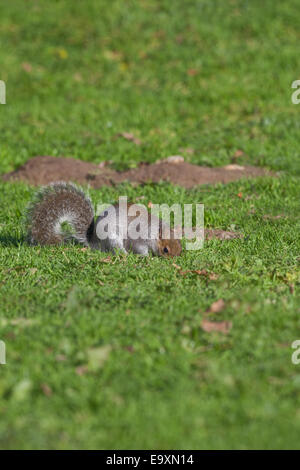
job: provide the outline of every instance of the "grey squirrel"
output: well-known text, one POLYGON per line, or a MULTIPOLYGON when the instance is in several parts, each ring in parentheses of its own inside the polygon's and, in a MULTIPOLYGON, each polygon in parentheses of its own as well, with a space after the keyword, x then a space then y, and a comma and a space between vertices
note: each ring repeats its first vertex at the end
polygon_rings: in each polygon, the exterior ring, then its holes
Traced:
POLYGON ((139 211, 140 205, 127 203, 126 208, 127 222, 125 226, 119 215, 119 204, 111 205, 97 217, 96 221, 92 203, 88 196, 78 187, 72 183, 56 182, 42 188, 36 193, 27 210, 27 223, 28 239, 30 244, 49 245, 61 244, 69 238, 74 239, 86 246, 103 251, 120 251, 125 253, 132 252, 146 256, 150 254, 169 257, 180 255, 182 249, 180 240, 176 238, 174 232, 167 224, 157 217, 147 212, 143 214, 139 211), (138 238, 130 233, 129 226, 134 224, 138 221, 138 238), (62 229, 63 223, 68 223, 74 231, 68 235, 62 229), (169 230, 169 237, 165 239, 165 229, 169 230), (150 232, 150 225, 154 230, 154 239, 150 232))

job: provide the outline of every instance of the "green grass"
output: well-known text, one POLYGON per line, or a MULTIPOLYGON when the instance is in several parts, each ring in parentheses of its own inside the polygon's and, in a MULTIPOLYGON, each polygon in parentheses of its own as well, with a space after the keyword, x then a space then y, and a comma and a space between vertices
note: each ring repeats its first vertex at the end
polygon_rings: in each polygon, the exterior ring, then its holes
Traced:
POLYGON ((291 364, 292 342, 299 338, 299 183, 299 107, 291 103, 291 83, 299 77, 299 10, 297 1, 184 1, 128 1, 42 2, 17 0, 0 6, 1 63, 0 78, 7 84, 7 105, 0 105, 0 172, 10 171, 34 155, 55 155, 72 156, 91 161, 112 160, 119 170, 182 152, 189 162, 214 166, 229 164, 236 149, 245 151, 237 163, 258 165, 282 171, 278 178, 266 178, 187 190, 167 184, 106 188, 90 192, 94 202, 113 202, 122 194, 134 199, 142 195, 154 203, 205 203, 205 226, 240 231, 245 238, 222 242, 217 240, 206 242, 203 251, 186 252, 176 262, 183 270, 204 269, 220 275, 213 281, 191 273, 182 276, 169 259, 116 256, 106 263, 107 254, 85 250, 75 245, 53 248, 28 247, 24 241, 23 212, 35 189, 20 183, 0 183, 0 339, 6 342, 7 364, 0 366, 0 448, 248 448, 299 448, 300 414, 300 366, 291 364), (215 321, 230 320, 233 326, 227 335, 203 332, 201 324, 211 303, 223 297, 225 309, 208 317, 215 321), (121 131, 133 132, 142 142, 141 147, 113 136, 121 131), (179 149, 193 147, 193 155, 179 149), (284 214, 279 218, 264 218, 284 214))

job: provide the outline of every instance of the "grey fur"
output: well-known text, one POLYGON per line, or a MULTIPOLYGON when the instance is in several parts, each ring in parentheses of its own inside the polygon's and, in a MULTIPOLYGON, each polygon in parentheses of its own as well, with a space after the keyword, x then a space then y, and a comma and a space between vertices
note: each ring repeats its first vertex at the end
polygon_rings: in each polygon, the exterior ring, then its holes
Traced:
POLYGON ((181 244, 175 237, 172 229, 168 238, 163 238, 164 228, 171 228, 158 218, 149 214, 147 210, 142 214, 141 206, 133 204, 128 204, 125 209, 128 226, 119 218, 119 204, 112 205, 98 217, 95 224, 94 217, 94 212, 91 200, 81 189, 72 183, 60 182, 55 182, 39 190, 28 207, 26 221, 29 244, 47 245, 64 243, 70 237, 63 233, 61 226, 63 222, 68 222, 75 232, 71 237, 86 246, 103 251, 120 251, 124 253, 131 251, 145 256, 151 254, 162 256, 166 255, 177 256, 181 251, 181 244), (106 239, 101 239, 101 228, 104 223, 109 225, 106 239), (139 230, 131 231, 129 227, 131 223, 139 226, 139 230), (115 225, 111 214, 116 210, 115 225), (134 238, 133 233, 138 234, 138 238, 134 238), (152 226, 152 234, 150 228, 152 226))
POLYGON ((90 227, 94 220, 94 212, 91 200, 81 189, 72 183, 60 182, 56 182, 40 189, 36 194, 26 211, 26 221, 28 236, 28 240, 30 244, 39 244, 43 245, 64 243, 66 236, 61 229, 61 224, 65 221, 69 223, 73 228, 75 233, 71 237, 89 247, 88 232, 90 227))

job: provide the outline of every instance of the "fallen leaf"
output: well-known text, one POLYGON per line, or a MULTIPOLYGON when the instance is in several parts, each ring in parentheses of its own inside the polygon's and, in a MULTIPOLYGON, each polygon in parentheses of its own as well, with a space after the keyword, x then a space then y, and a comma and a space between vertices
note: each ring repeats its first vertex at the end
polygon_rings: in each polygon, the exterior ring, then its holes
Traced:
POLYGON ((142 142, 131 133, 127 132, 124 132, 116 134, 115 138, 120 137, 122 137, 126 140, 134 142, 137 145, 141 145, 142 142))
POLYGON ((22 65, 22 69, 28 73, 30 73, 32 70, 32 66, 31 64, 27 62, 23 62, 22 65))
POLYGON ((178 265, 174 263, 172 264, 176 269, 181 270, 181 267, 178 265))
POLYGON ((88 367, 85 365, 81 365, 83 366, 78 366, 75 370, 76 373, 80 376, 81 376, 88 372, 88 367))
POLYGON ((196 274, 202 276, 208 277, 208 273, 207 270, 203 269, 201 270, 192 270, 191 272, 196 274))
POLYGON ((41 383, 41 388, 44 394, 44 395, 49 396, 53 395, 52 394, 52 390, 50 386, 45 383, 43 383, 42 385, 41 383))
POLYGON ((240 191, 237 195, 237 197, 242 198, 243 196, 243 195, 240 191))
POLYGON ((285 216, 284 214, 280 214, 273 216, 275 215, 269 215, 267 214, 263 216, 263 219, 268 220, 274 220, 282 218, 286 217, 285 216))
POLYGON ((201 270, 191 270, 179 271, 180 276, 181 275, 185 275, 189 273, 195 274, 197 275, 206 277, 210 279, 211 280, 216 280, 218 277, 219 276, 215 273, 209 273, 207 270, 203 269, 201 270))
POLYGON ((111 263, 112 261, 111 257, 110 256, 101 260, 99 260, 100 262, 107 263, 111 263))
POLYGON ((33 274, 32 275, 36 273, 37 272, 37 268, 30 268, 29 272, 31 273, 29 274, 33 274))
POLYGON ((225 303, 223 299, 220 299, 211 304, 211 305, 208 310, 208 312, 213 313, 217 313, 223 310, 225 306, 225 303))
POLYGON ((213 273, 209 273, 209 279, 212 280, 217 280, 219 276, 218 274, 211 272, 213 273))
POLYGON ((226 334, 231 330, 232 326, 232 322, 227 321, 217 322, 212 322, 205 319, 203 319, 201 323, 201 326, 204 331, 209 333, 212 332, 218 332, 226 334))
POLYGON ((235 150, 237 151, 233 154, 233 158, 238 158, 244 155, 244 152, 241 150, 235 150))
POLYGON ((194 76, 198 74, 198 70, 193 68, 189 69, 188 68, 187 74, 190 76, 194 76))

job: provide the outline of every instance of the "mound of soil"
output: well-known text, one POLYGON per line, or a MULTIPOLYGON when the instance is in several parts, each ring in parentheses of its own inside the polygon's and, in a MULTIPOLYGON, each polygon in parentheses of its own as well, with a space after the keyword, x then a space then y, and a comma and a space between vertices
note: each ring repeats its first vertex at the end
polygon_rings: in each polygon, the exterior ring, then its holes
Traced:
POLYGON ((197 185, 206 184, 227 183, 245 177, 256 177, 271 174, 267 170, 260 168, 250 166, 244 167, 237 165, 228 165, 224 167, 213 168, 194 165, 183 161, 173 162, 163 160, 153 164, 147 164, 143 163, 137 168, 122 172, 117 172, 106 166, 86 162, 72 158, 68 158, 45 156, 37 156, 29 160, 22 166, 18 169, 10 173, 5 174, 2 178, 7 181, 12 180, 23 180, 33 185, 44 185, 51 182, 63 180, 76 182, 80 184, 90 184, 93 188, 98 188, 104 185, 114 185, 125 181, 141 183, 167 181, 180 185, 186 188, 191 188, 197 185))

